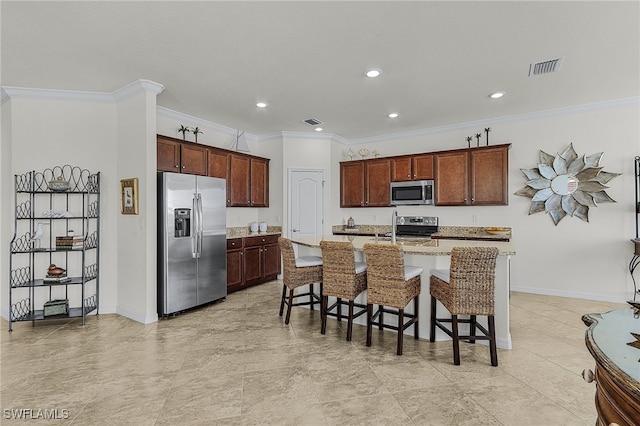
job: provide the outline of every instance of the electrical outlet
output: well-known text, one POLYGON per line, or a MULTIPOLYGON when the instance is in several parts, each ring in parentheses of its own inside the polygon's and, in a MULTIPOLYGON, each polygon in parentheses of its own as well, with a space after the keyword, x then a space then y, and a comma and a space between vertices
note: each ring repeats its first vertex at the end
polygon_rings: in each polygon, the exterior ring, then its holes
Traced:
POLYGON ((376 215, 373 215, 373 222, 375 225, 376 221, 376 215))
POLYGON ((472 216, 472 223, 477 223, 475 224, 479 223, 479 215, 475 214, 473 215, 472 216))

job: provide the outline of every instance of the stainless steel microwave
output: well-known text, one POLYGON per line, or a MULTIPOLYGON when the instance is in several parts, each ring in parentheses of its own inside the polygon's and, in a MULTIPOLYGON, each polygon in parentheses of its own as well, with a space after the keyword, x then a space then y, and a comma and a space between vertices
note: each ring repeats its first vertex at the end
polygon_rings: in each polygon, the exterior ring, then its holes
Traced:
POLYGON ((390 195, 390 204, 395 205, 434 205, 434 180, 423 180, 421 181, 391 182, 390 195))

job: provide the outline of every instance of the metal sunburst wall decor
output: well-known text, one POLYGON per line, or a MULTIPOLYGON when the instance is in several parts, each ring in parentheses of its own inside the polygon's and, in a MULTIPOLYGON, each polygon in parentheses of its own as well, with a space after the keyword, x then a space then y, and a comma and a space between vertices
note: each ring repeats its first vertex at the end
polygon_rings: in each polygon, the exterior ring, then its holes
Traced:
POLYGON ((530 214, 546 211, 550 215, 556 225, 567 215, 574 216, 588 222, 588 215, 589 207, 597 207, 599 203, 615 202, 605 191, 607 182, 621 174, 603 171, 600 162, 603 152, 590 155, 578 156, 571 143, 567 148, 555 157, 540 150, 538 168, 520 169, 527 180, 526 186, 514 194, 531 198, 530 214))

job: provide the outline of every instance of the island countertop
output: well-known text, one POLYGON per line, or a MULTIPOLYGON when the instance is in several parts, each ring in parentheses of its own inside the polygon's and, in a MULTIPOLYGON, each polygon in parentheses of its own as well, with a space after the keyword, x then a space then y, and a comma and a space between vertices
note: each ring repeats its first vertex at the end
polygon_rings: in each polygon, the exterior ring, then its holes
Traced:
MULTIPOLYGON (((450 256, 452 247, 497 247, 500 255, 510 256, 516 254, 515 247, 513 243, 505 241, 453 240, 440 239, 398 238, 397 243, 402 246, 403 251, 408 254, 412 254, 432 256, 450 256)), ((335 235, 322 235, 324 236, 292 237, 291 240, 296 243, 304 246, 318 248, 321 240, 330 241, 351 241, 355 250, 362 251, 365 243, 391 244, 390 238, 379 237, 376 243, 376 237, 366 236, 335 235)))

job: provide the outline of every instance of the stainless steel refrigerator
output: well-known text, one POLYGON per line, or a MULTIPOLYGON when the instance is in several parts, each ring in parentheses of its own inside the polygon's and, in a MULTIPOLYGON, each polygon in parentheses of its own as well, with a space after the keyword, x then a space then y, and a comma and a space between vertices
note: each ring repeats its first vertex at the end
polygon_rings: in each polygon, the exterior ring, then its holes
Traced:
POLYGON ((158 175, 158 316, 166 316, 226 297, 227 293, 226 274, 226 179, 165 172, 158 175))

